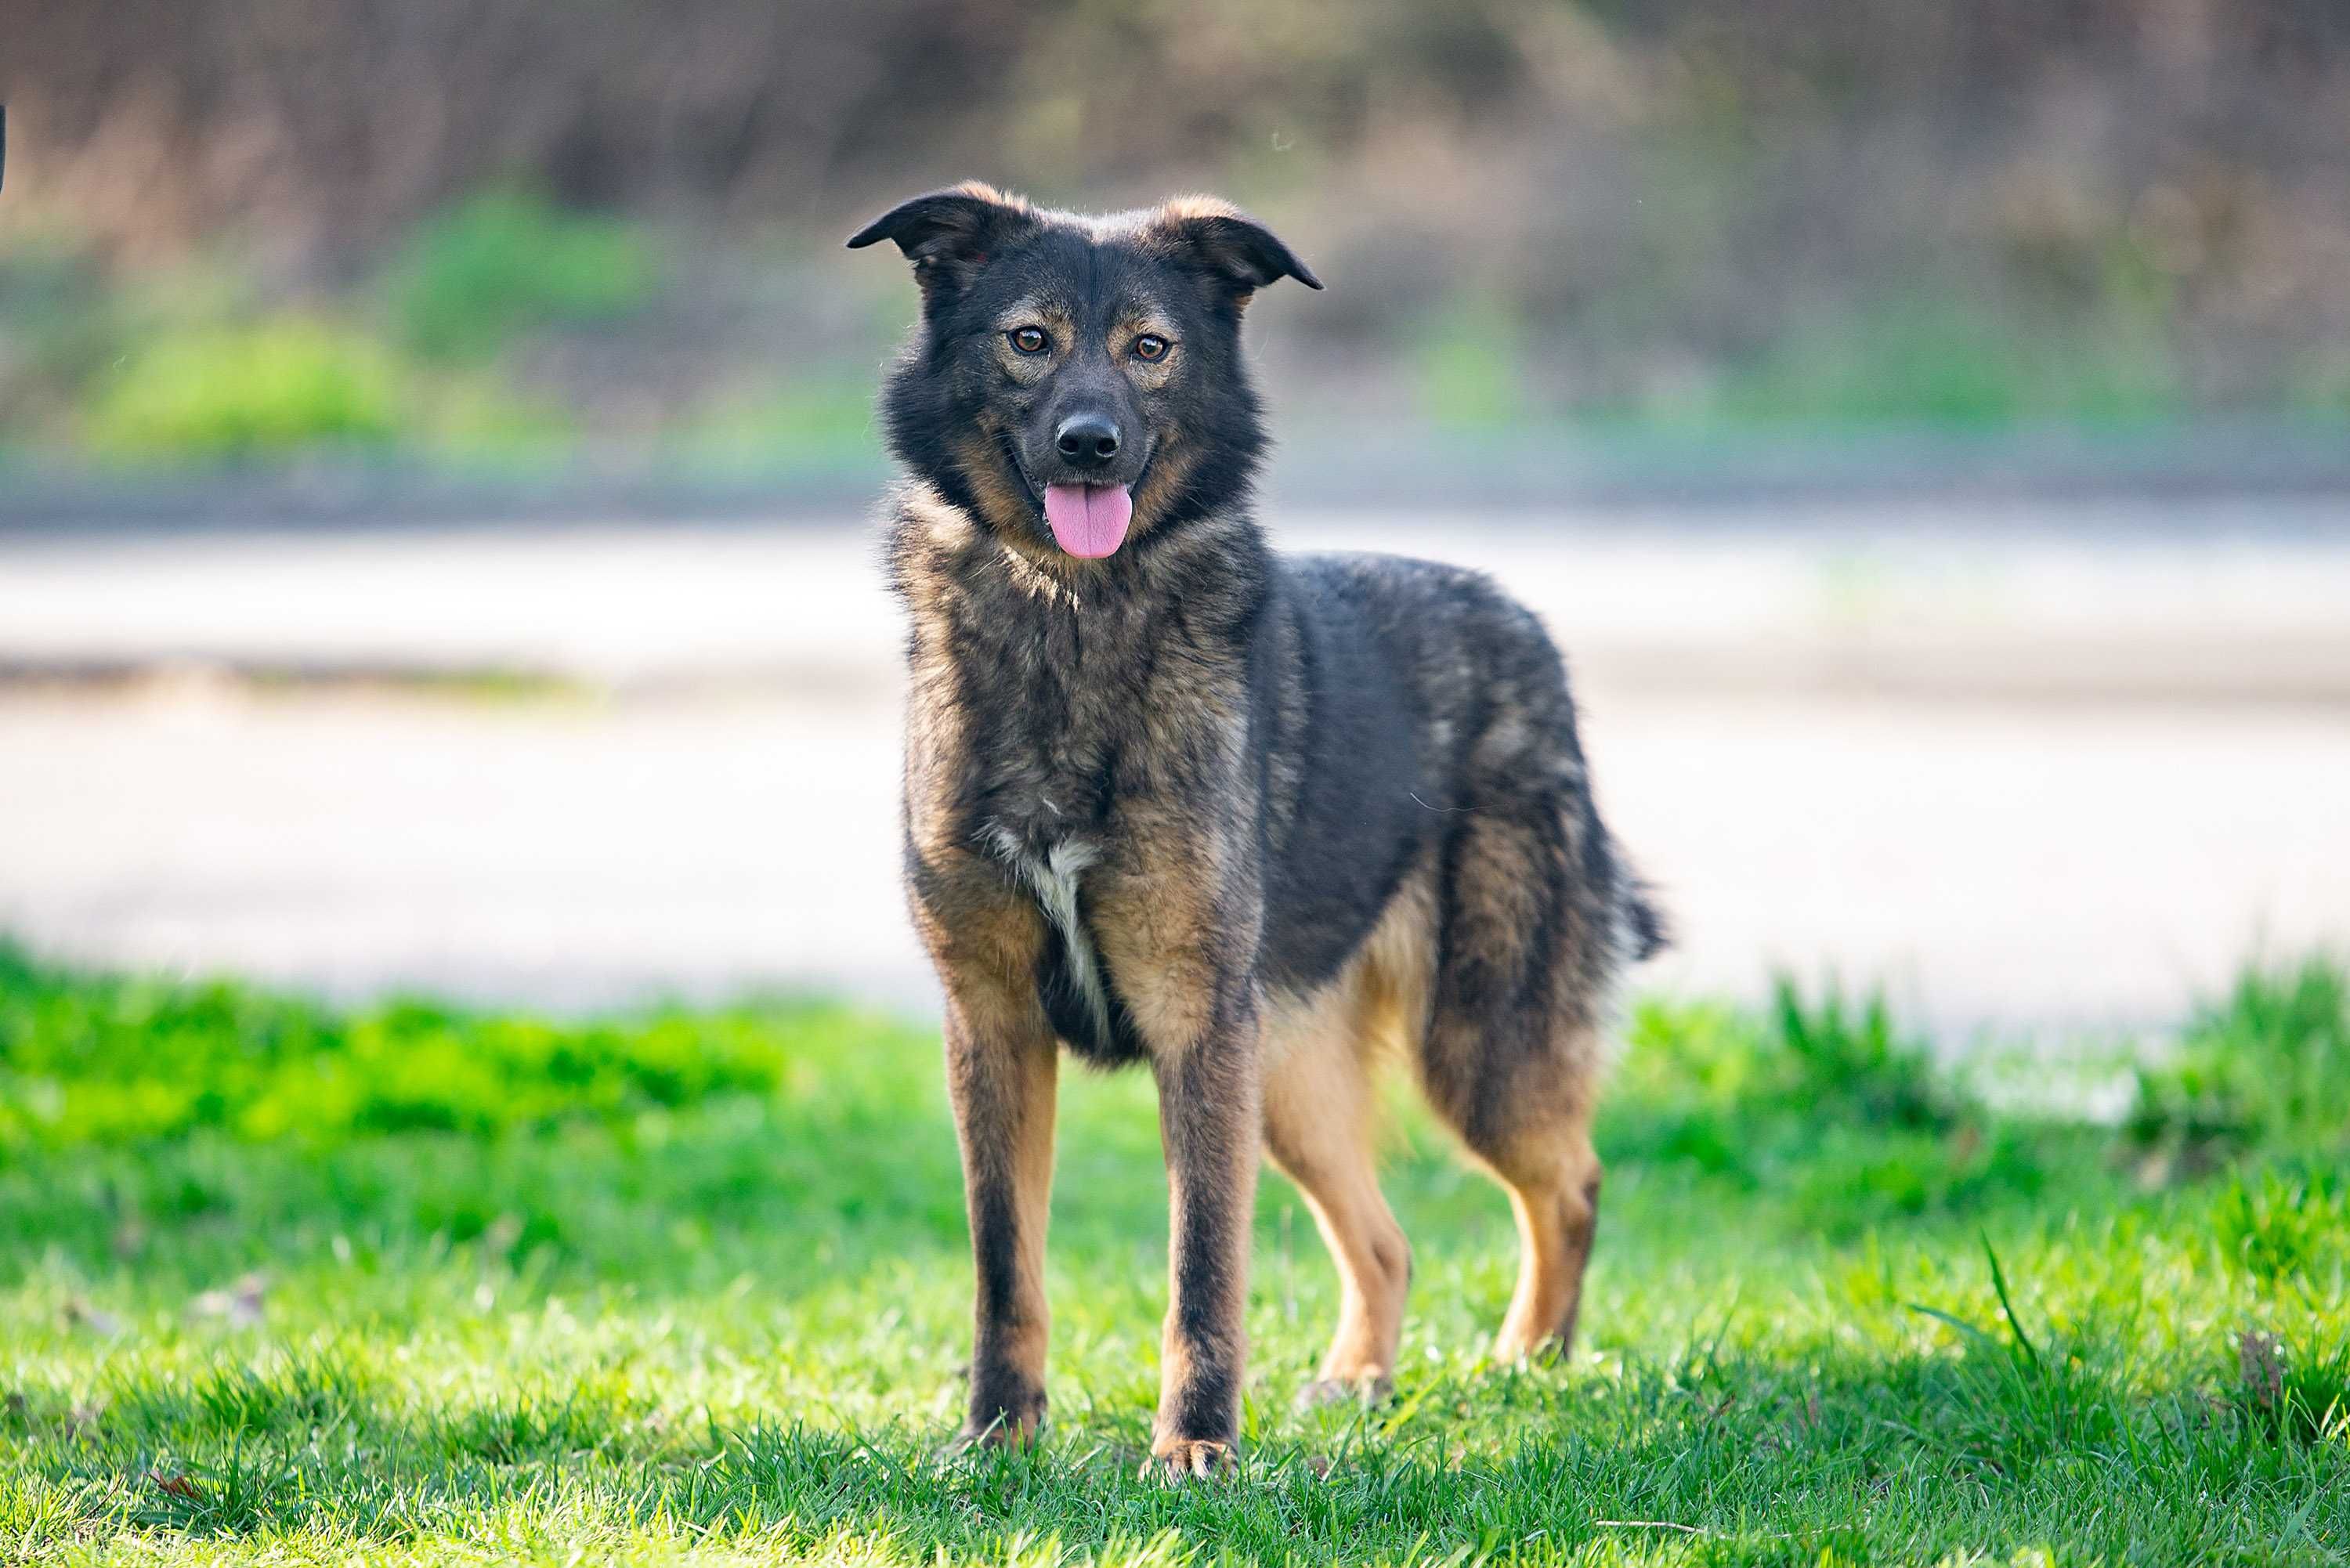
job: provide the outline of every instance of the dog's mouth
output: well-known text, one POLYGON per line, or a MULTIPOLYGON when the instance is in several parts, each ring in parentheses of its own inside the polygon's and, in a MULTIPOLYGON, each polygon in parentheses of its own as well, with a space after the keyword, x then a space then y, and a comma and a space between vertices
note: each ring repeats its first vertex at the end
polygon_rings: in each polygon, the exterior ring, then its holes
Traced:
POLYGON ((1064 551, 1081 559, 1100 559, 1114 554, 1124 541, 1132 516, 1132 493, 1127 486, 1063 483, 1045 486, 1042 507, 1054 536, 1064 551))
POLYGON ((1053 483, 1039 484, 1021 461, 1008 436, 1001 441, 1006 462, 1018 477, 1059 547, 1067 555, 1083 559, 1103 559, 1118 552, 1127 538, 1132 521, 1134 494, 1149 468, 1148 454, 1132 481, 1120 483, 1053 483))

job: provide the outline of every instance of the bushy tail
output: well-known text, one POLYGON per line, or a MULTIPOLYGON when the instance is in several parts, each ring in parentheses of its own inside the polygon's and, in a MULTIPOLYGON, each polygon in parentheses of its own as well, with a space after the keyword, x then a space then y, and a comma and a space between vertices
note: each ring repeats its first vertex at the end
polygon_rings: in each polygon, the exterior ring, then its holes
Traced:
POLYGON ((1672 933, 1667 919, 1655 901, 1653 890, 1647 883, 1627 872, 1625 876, 1622 910, 1625 929, 1629 939, 1627 944, 1632 962, 1647 961, 1671 945, 1672 933))

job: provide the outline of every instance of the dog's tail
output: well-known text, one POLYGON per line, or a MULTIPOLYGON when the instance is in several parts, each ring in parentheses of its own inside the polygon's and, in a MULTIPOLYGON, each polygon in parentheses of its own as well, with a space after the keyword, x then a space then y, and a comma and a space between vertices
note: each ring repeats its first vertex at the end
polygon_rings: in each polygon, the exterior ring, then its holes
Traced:
POLYGON ((1673 944, 1671 925, 1658 902, 1654 888, 1618 859, 1618 916, 1622 950, 1630 963, 1649 960, 1673 944))

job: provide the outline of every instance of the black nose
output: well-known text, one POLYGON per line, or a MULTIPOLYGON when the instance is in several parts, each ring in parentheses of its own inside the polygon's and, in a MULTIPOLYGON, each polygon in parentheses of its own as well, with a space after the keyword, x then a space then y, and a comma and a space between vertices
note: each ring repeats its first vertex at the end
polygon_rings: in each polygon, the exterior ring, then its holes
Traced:
POLYGON ((1074 463, 1083 466, 1100 463, 1116 455, 1120 446, 1120 432, 1116 423, 1105 417, 1096 414, 1079 414, 1064 421, 1056 431, 1056 445, 1060 453, 1074 463))

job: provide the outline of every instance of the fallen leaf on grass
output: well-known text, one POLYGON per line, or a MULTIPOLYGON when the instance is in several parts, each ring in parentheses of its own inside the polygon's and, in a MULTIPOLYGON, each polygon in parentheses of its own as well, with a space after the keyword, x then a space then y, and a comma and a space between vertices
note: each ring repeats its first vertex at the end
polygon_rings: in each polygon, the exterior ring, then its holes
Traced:
POLYGON ((194 1482, 183 1474, 164 1475, 158 1472, 151 1472, 147 1479, 162 1492, 189 1501, 202 1501, 203 1495, 194 1482))

